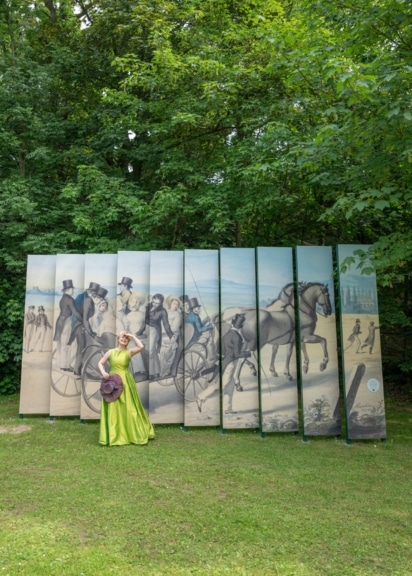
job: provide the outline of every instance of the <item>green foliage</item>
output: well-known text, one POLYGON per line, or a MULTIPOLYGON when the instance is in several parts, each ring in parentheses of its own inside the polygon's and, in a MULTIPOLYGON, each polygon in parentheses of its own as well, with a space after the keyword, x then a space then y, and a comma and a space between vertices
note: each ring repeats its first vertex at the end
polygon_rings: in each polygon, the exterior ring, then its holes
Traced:
POLYGON ((381 341, 383 353, 383 362, 385 373, 389 375, 388 381, 396 384, 399 391, 411 393, 412 389, 412 350, 410 344, 412 336, 412 316, 411 281, 409 278, 400 283, 390 287, 381 288, 379 300, 381 335, 381 341))
MULTIPOLYGON (((185 2, 96 0, 70 2, 9 0, 0 4, 0 270, 5 281, 23 280, 27 253, 112 252, 121 249, 177 249, 199 247, 353 243, 373 245, 374 257, 367 265, 375 268, 381 286, 406 290, 412 259, 411 211, 412 187, 412 116, 409 104, 412 69, 411 3, 394 0, 360 0, 356 3, 267 0, 189 0, 185 2)), ((410 317, 403 297, 395 299, 398 310, 410 317)))
POLYGON ((24 304, 24 286, 21 281, 12 283, 2 280, 0 283, 0 296, 3 304, 0 310, 0 324, 1 328, 0 349, 0 394, 10 394, 15 392, 19 389, 22 347, 21 343, 23 327, 23 321, 21 311, 24 304))

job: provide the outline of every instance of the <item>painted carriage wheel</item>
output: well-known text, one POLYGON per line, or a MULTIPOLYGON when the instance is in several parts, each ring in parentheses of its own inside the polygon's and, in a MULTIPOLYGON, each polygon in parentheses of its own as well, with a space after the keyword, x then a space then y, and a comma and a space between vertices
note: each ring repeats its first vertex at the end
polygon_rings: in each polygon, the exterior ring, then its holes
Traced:
POLYGON ((73 374, 73 372, 64 371, 53 368, 51 374, 51 384, 53 389, 60 395, 66 397, 73 397, 80 396, 81 392, 81 379, 73 374))
POLYGON ((73 371, 65 371, 59 368, 58 367, 55 362, 56 356, 56 351, 54 349, 52 359, 51 384, 53 389, 60 395, 66 397, 76 397, 81 395, 81 381, 79 377, 74 375, 73 371))
POLYGON ((193 350, 189 349, 182 354, 179 364, 177 368, 177 373, 174 380, 178 392, 184 396, 185 401, 194 402, 197 398, 198 394, 208 386, 208 378, 211 374, 205 375, 201 375, 206 366, 206 359, 204 354, 198 350, 193 350))
MULTIPOLYGON (((101 374, 98 368, 98 363, 105 353, 105 350, 101 348, 95 348, 87 357, 83 365, 82 372, 82 392, 83 398, 89 408, 96 413, 100 413, 101 402, 100 385, 102 378, 101 374)), ((108 364, 105 370, 109 370, 108 364)))
POLYGON ((161 386, 169 386, 173 384, 173 383, 171 380, 172 376, 163 376, 161 377, 160 377, 155 380, 156 384, 160 385, 161 386))

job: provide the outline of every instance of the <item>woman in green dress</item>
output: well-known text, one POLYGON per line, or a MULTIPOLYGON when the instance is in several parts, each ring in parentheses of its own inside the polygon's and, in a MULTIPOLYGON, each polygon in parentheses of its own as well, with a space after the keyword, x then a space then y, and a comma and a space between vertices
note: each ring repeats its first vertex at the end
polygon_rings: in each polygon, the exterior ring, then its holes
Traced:
POLYGON ((109 362, 111 374, 118 374, 123 382, 123 392, 113 403, 102 399, 101 410, 99 443, 108 446, 132 444, 145 445, 151 439, 155 437, 154 429, 141 402, 134 379, 129 369, 129 364, 132 357, 142 351, 144 347, 143 343, 135 336, 122 330, 117 339, 117 347, 107 351, 98 364, 99 369, 104 379, 109 381, 110 375, 105 369, 105 363, 109 362), (128 349, 129 340, 134 340, 136 346, 128 349))

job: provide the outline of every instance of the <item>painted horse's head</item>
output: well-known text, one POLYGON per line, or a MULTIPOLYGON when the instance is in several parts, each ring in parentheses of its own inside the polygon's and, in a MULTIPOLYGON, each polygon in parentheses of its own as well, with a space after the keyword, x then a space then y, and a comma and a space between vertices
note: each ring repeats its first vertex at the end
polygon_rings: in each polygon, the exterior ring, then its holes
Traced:
POLYGON ((290 305, 294 306, 294 287, 293 283, 289 283, 283 287, 280 292, 278 296, 278 300, 280 300, 285 306, 290 305))
POLYGON ((317 300, 317 304, 322 307, 322 310, 325 317, 330 316, 332 312, 332 308, 329 291, 327 284, 319 284, 319 292, 317 300))
POLYGON ((326 317, 332 314, 332 307, 329 292, 328 285, 316 282, 299 282, 298 290, 301 299, 301 303, 304 303, 315 312, 317 305, 322 309, 322 314, 326 317))

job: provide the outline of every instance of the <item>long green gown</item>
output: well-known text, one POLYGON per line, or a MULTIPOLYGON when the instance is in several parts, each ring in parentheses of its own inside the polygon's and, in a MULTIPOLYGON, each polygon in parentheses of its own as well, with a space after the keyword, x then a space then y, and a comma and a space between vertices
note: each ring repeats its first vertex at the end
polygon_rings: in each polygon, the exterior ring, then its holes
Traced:
POLYGON ((139 397, 135 381, 129 369, 130 356, 128 349, 122 350, 112 349, 109 359, 110 367, 110 373, 115 373, 121 376, 124 388, 122 393, 118 399, 109 403, 102 399, 101 410, 99 444, 112 446, 116 445, 137 444, 142 445, 147 444, 149 439, 155 438, 154 428, 148 417, 139 397))

